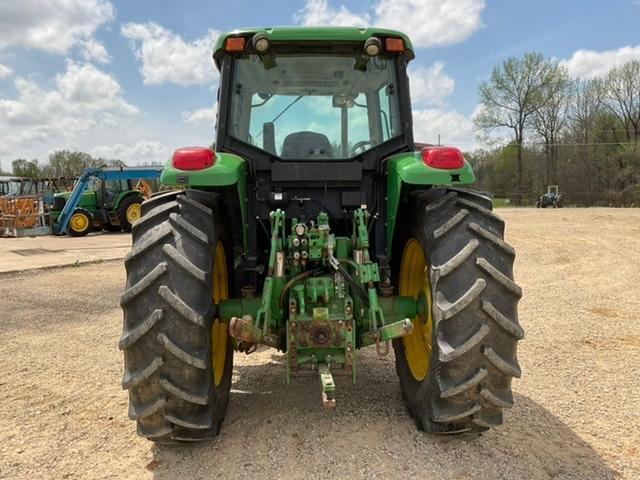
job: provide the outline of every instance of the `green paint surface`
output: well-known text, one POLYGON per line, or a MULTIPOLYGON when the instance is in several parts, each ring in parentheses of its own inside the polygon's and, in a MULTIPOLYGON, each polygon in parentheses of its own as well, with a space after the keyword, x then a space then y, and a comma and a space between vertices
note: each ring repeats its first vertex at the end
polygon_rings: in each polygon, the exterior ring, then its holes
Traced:
POLYGON ((220 67, 220 60, 224 52, 224 46, 227 38, 241 36, 250 37, 257 33, 265 33, 270 41, 279 42, 312 41, 339 42, 363 42, 371 36, 401 38, 405 45, 405 53, 411 60, 415 56, 411 41, 407 35, 395 30, 371 27, 367 28, 347 27, 276 27, 268 28, 259 27, 235 30, 218 36, 214 49, 214 56, 217 66, 220 67))
POLYGON ((387 248, 387 253, 390 257, 395 224, 399 206, 403 184, 426 186, 451 185, 463 185, 475 183, 475 175, 470 164, 465 160, 462 168, 450 170, 437 169, 429 166, 424 163, 420 152, 406 152, 389 157, 386 162, 387 170, 387 248))
POLYGON ((216 157, 214 164, 207 168, 199 170, 181 170, 173 167, 170 160, 162 171, 160 182, 165 185, 196 188, 201 187, 223 187, 236 185, 243 226, 243 242, 245 249, 247 245, 247 229, 248 229, 246 208, 247 192, 247 176, 245 160, 235 154, 215 152, 216 157))

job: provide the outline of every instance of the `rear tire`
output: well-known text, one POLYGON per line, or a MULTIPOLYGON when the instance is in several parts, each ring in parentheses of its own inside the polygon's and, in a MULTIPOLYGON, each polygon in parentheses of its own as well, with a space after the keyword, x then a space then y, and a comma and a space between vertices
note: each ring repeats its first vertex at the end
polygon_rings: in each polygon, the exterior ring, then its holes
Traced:
MULTIPOLYGON (((404 400, 419 429, 437 433, 481 432, 502 423, 502 410, 512 406, 511 378, 522 375, 516 356, 517 342, 525 335, 517 320, 517 304, 522 291, 513 280, 514 249, 503 241, 504 223, 493 213, 490 199, 472 191, 452 188, 439 188, 415 194, 412 207, 415 214, 398 248, 405 248, 403 255, 413 239, 421 245, 428 276, 424 281, 428 293, 423 312, 431 312, 431 321, 417 318, 425 327, 425 345, 430 342, 423 357, 428 366, 416 365, 416 355, 411 356, 409 339, 394 340, 397 371, 404 400)), ((398 284, 401 294, 407 279, 406 266, 401 266, 398 284)))
MULTIPOLYGON (((132 224, 139 218, 139 215, 135 215, 132 217, 131 213, 133 209, 139 209, 144 200, 141 196, 131 196, 124 199, 118 209, 118 216, 122 230, 126 232, 131 232, 132 228, 132 224)), ((138 212, 141 210, 137 210, 138 212)))
POLYGON ((120 301, 124 312, 124 327, 119 346, 124 352, 125 367, 123 388, 128 389, 130 398, 129 417, 136 420, 139 435, 156 442, 201 440, 217 435, 225 416, 230 393, 233 353, 225 323, 219 342, 213 340, 216 311, 213 296, 215 273, 224 266, 225 275, 231 262, 227 256, 216 268, 216 248, 224 239, 220 213, 217 209, 217 195, 188 190, 155 196, 143 204, 142 218, 133 227, 133 248, 125 259, 127 275, 126 289, 120 301), (213 363, 222 359, 222 364, 215 369, 213 363))

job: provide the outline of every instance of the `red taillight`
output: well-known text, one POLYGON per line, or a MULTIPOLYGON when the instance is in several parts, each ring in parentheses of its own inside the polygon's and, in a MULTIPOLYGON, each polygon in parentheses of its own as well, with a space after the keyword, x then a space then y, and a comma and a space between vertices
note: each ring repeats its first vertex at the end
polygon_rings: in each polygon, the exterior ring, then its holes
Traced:
POLYGON ((182 170, 197 170, 206 168, 212 166, 215 161, 215 154, 211 149, 204 147, 189 147, 176 150, 173 155, 172 162, 173 167, 182 170))
POLYGON ((464 167, 464 158, 462 153, 458 148, 453 147, 430 146, 422 149, 421 152, 422 157, 425 164, 433 168, 446 169, 458 169, 464 167))

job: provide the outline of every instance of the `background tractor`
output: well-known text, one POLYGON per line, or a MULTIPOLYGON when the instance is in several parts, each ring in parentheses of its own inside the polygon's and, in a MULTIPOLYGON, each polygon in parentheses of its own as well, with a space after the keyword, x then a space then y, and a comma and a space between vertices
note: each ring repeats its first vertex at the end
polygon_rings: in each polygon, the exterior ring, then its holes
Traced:
POLYGON ((562 196, 559 192, 559 189, 557 185, 552 186, 548 186, 547 193, 540 196, 536 202, 536 208, 544 208, 548 207, 559 208, 561 207, 561 202, 562 196))
POLYGON ((375 28, 302 28, 243 29, 219 36, 213 55, 220 82, 215 150, 196 147, 178 149, 162 173, 161 182, 184 189, 154 196, 142 204, 142 218, 133 224, 133 246, 125 261, 127 281, 121 300, 125 323, 119 346, 124 352, 124 388, 130 392, 129 418, 136 420, 139 434, 154 441, 193 441, 218 434, 228 406, 234 351, 250 353, 263 344, 285 353, 287 383, 306 373, 316 374, 321 401, 329 409, 339 401, 334 375, 346 375, 355 383, 359 350, 369 346, 385 356, 393 344, 401 394, 419 429, 437 433, 481 432, 502 422, 502 411, 512 405, 511 379, 521 375, 515 352, 523 333, 516 316, 521 290, 513 280, 514 249, 504 241, 504 222, 493 213, 491 199, 464 187, 476 181, 471 167, 457 148, 425 145, 417 150, 413 135, 407 64, 415 56, 409 39, 400 32, 375 28))
POLYGON ((152 192, 153 188, 147 181, 155 183, 159 177, 162 169, 157 167, 116 167, 112 168, 89 168, 79 178, 72 191, 61 192, 54 195, 53 206, 50 212, 50 219, 55 234, 68 233, 73 236, 84 236, 95 228, 100 228, 109 231, 121 231, 130 232, 132 223, 140 217, 142 201, 152 192))

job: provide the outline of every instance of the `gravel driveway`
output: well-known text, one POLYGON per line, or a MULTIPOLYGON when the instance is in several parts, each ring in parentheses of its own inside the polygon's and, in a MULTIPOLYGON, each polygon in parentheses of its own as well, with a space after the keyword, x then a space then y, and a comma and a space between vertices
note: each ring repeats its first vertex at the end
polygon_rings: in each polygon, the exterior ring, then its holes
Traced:
POLYGON ((117 348, 122 319, 118 299, 125 280, 121 261, 21 274, 0 275, 0 465, 0 478, 133 478, 137 479, 262 478, 579 479, 640 479, 640 231, 640 210, 608 209, 498 210, 507 222, 507 239, 517 248, 516 279, 524 289, 519 318, 527 334, 518 351, 524 377, 514 383, 515 408, 505 413, 505 425, 473 440, 432 436, 416 431, 402 403, 392 358, 379 359, 370 348, 359 357, 358 385, 352 387, 347 379, 337 378, 337 408, 333 411, 322 410, 317 378, 298 379, 286 387, 283 356, 267 348, 249 356, 236 354, 230 407, 221 436, 208 443, 175 447, 158 447, 136 436, 134 423, 127 419, 127 394, 121 389, 122 357, 117 348))

